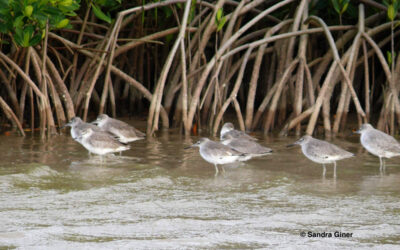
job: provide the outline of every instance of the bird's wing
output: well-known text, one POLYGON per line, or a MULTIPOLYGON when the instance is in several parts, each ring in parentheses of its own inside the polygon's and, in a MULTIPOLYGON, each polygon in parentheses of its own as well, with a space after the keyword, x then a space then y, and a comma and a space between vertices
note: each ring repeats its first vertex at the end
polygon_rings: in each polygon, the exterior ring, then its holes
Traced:
POLYGON ((226 135, 223 136, 223 139, 228 138, 240 138, 250 140, 256 141, 257 139, 249 135, 242 131, 236 130, 232 130, 228 132, 227 131, 226 135))
POLYGON ((228 145, 237 150, 244 153, 259 154, 264 154, 272 151, 270 148, 264 147, 254 141, 249 140, 245 139, 232 139, 228 145))
POLYGON ((112 119, 110 122, 109 126, 110 126, 109 130, 113 133, 117 135, 120 134, 126 137, 143 137, 146 135, 132 126, 122 121, 116 120, 117 119, 112 119))
POLYGON ((314 139, 313 138, 313 142, 308 144, 307 146, 307 150, 309 154, 313 154, 323 158, 328 158, 333 156, 337 156, 339 155, 345 157, 349 157, 353 156, 353 154, 345 150, 344 150, 337 146, 328 142, 320 140, 314 139))
POLYGON ((226 145, 216 142, 209 142, 206 148, 209 154, 217 157, 220 156, 240 156, 244 154, 226 145))
POLYGON ((108 133, 100 132, 96 132, 96 133, 89 137, 90 142, 93 146, 97 147, 108 148, 113 148, 122 146, 126 146, 126 145, 121 143, 116 139, 112 136, 111 137, 108 133))
POLYGON ((393 137, 389 135, 378 130, 372 130, 374 131, 369 131, 369 133, 365 134, 365 139, 364 139, 370 146, 371 147, 377 147, 385 151, 394 152, 400 152, 400 143, 393 137))

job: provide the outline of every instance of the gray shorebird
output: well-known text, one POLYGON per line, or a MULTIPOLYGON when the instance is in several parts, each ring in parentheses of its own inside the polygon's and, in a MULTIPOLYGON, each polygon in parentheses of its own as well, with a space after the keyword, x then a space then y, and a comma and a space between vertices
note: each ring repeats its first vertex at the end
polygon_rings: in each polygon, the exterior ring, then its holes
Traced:
POLYGON ((106 114, 102 114, 98 116, 96 120, 91 123, 95 124, 104 130, 118 137, 118 140, 123 143, 127 143, 132 142, 138 140, 144 139, 145 136, 146 135, 132 126, 122 121, 115 119, 111 118, 107 115, 106 114))
POLYGON ((365 123, 355 133, 361 134, 360 141, 363 147, 369 152, 374 155, 379 157, 380 161, 380 171, 385 168, 385 162, 383 158, 391 158, 395 156, 400 156, 400 143, 393 137, 381 131, 374 128, 371 124, 365 123))
POLYGON ((228 122, 223 125, 220 132, 220 139, 222 140, 231 138, 235 138, 251 140, 258 140, 242 131, 234 129, 234 127, 232 123, 228 122))
MULTIPOLYGON (((89 123, 84 122, 80 117, 73 117, 69 122, 65 124, 62 128, 67 127, 71 127, 70 133, 72 138, 77 141, 81 136, 82 131, 88 128, 90 128, 95 132, 102 132, 106 133, 104 130, 97 126, 89 123)), ((109 134, 110 136, 112 135, 110 134, 109 134)))
POLYGON ((106 154, 120 152, 130 149, 129 145, 125 145, 116 139, 106 134, 93 131, 92 128, 87 128, 82 131, 80 136, 79 141, 89 152, 96 154, 101 155, 101 156, 106 154))
POLYGON ((322 140, 315 139, 309 135, 305 135, 297 141, 292 144, 287 146, 300 145, 303 153, 306 157, 312 161, 323 165, 323 176, 325 176, 326 170, 325 164, 334 163, 334 177, 336 177, 336 161, 352 157, 354 156, 354 154, 344 150, 335 145, 322 140))
POLYGON ((228 138, 220 142, 240 152, 245 153, 253 157, 265 156, 266 155, 271 154, 272 150, 270 148, 262 146, 256 142, 255 141, 242 138, 234 138, 229 134, 224 137, 228 138))
POLYGON ((247 160, 249 155, 238 151, 230 147, 214 141, 210 140, 207 138, 201 138, 201 139, 188 148, 193 147, 199 147, 199 152, 202 158, 206 161, 214 165, 216 170, 215 176, 217 176, 219 171, 217 165, 229 164, 234 162, 247 160))

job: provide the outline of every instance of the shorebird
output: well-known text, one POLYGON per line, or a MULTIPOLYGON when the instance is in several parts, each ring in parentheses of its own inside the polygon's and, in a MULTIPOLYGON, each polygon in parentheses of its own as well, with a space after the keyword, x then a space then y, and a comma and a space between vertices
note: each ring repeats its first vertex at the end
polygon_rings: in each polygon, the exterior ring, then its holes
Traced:
POLYGON ((239 130, 235 130, 233 124, 229 122, 223 125, 220 132, 220 139, 222 140, 231 138, 235 138, 251 140, 257 140, 257 139, 249 135, 244 132, 239 130), (227 136, 229 135, 230 137, 227 136))
POLYGON ((111 118, 107 115, 106 114, 102 114, 98 116, 96 120, 91 123, 95 124, 104 130, 118 137, 118 140, 123 143, 126 143, 138 140, 144 139, 145 136, 146 135, 132 126, 122 121, 115 119, 111 118))
POLYGON ((85 128, 82 132, 78 141, 90 152, 96 154, 101 155, 101 156, 106 154, 120 152, 130 149, 129 145, 126 145, 120 142, 116 139, 106 134, 93 131, 92 128, 85 128))
POLYGON ((380 171, 385 168, 385 162, 383 158, 390 158, 396 156, 400 156, 400 143, 393 137, 381 131, 374 128, 371 124, 365 123, 355 133, 361 134, 360 141, 364 148, 369 152, 374 155, 379 157, 380 161, 380 171))
POLYGON ((262 146, 256 142, 254 141, 242 138, 234 138, 229 134, 224 137, 228 138, 220 142, 240 152, 245 153, 251 156, 252 157, 257 157, 267 155, 271 153, 272 149, 262 146))
MULTIPOLYGON (((89 123, 84 122, 81 118, 77 117, 73 117, 69 122, 65 124, 62 128, 67 127, 71 127, 70 133, 72 138, 77 141, 81 136, 82 131, 88 128, 91 128, 93 131, 98 132, 102 132, 106 133, 104 130, 99 127, 89 123)), ((112 135, 110 134, 109 134, 110 136, 112 135)))
POLYGON ((201 138, 201 139, 188 148, 193 147, 199 147, 199 151, 202 158, 206 161, 214 165, 216 170, 215 176, 217 176, 219 171, 217 165, 227 164, 235 162, 240 161, 246 160, 248 158, 248 154, 243 153, 231 148, 231 147, 222 144, 218 142, 212 141, 207 138, 201 138))
POLYGON ((310 160, 323 165, 323 176, 325 176, 326 170, 325 164, 332 163, 334 164, 334 177, 336 177, 336 161, 352 157, 354 154, 344 150, 335 145, 332 144, 325 141, 316 139, 308 135, 305 135, 297 141, 292 144, 287 146, 300 145, 303 153, 310 160))

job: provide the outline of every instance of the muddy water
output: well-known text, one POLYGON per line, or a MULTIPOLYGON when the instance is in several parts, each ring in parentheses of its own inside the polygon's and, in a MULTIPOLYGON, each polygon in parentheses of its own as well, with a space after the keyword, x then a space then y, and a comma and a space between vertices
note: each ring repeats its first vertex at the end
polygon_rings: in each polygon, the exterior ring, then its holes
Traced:
POLYGON ((259 137, 261 143, 274 149, 272 155, 225 168, 225 173, 214 178, 214 167, 201 159, 197 149, 182 149, 197 139, 186 140, 173 131, 160 133, 157 137, 132 143, 132 149, 121 156, 107 157, 102 164, 98 157, 88 155, 87 151, 66 134, 58 136, 49 141, 43 141, 36 137, 0 136, 0 247, 69 249, 74 248, 203 248, 268 248, 294 246, 305 249, 312 247, 362 247, 391 248, 400 242, 400 158, 387 161, 386 173, 379 174, 379 159, 363 151, 356 136, 334 140, 335 144, 355 153, 357 157, 339 162, 336 179, 332 179, 332 167, 328 166, 326 178, 322 178, 322 167, 306 159, 301 153, 300 148, 285 148, 287 144, 293 142, 296 138, 259 137))

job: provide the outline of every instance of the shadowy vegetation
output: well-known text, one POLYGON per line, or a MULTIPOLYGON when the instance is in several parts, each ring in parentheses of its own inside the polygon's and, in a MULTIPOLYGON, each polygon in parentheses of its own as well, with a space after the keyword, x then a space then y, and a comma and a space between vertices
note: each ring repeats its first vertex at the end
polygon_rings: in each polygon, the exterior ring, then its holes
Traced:
POLYGON ((199 128, 207 129, 215 134, 223 121, 225 112, 235 112, 240 129, 252 130, 261 129, 265 134, 275 131, 283 135, 290 133, 312 133, 320 126, 327 136, 345 131, 349 114, 355 114, 359 124, 371 120, 378 123, 377 128, 394 134, 400 126, 400 105, 398 95, 400 67, 399 46, 399 0, 378 1, 366 0, 355 1, 343 0, 320 1, 316 0, 288 0, 280 1, 258 0, 219 0, 215 1, 183 0, 151 1, 89 0, 0 0, 0 30, 1 34, 0 71, 1 88, 0 103, 4 115, 23 135, 25 130, 39 128, 42 135, 53 133, 68 120, 77 115, 86 120, 88 116, 106 112, 113 116, 132 114, 147 114, 147 133, 152 134, 162 127, 180 126, 186 135, 199 128))

